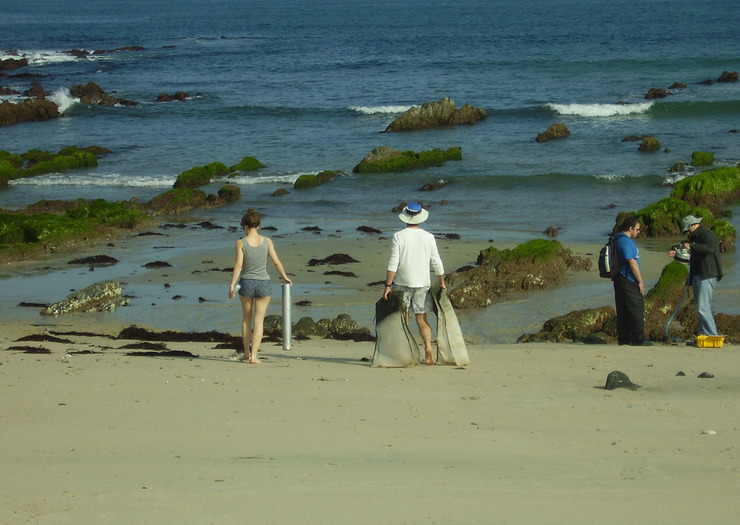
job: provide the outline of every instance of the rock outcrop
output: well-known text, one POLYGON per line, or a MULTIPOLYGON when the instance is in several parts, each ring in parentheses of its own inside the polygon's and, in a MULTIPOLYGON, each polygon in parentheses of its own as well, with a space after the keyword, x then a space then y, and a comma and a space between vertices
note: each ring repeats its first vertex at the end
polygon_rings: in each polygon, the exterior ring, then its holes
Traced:
POLYGON ((537 135, 536 140, 539 143, 546 142, 551 140, 565 138, 569 136, 570 132, 566 125, 562 123, 555 123, 548 128, 545 132, 537 135))
POLYGON ((465 124, 471 125, 485 118, 487 114, 485 110, 466 104, 459 109, 451 99, 446 97, 436 102, 424 102, 422 106, 414 106, 398 117, 386 128, 385 132, 397 132, 414 130, 426 128, 444 127, 465 124))
POLYGON ((32 98, 17 103, 13 103, 7 100, 0 103, 0 126, 7 126, 32 121, 43 121, 59 117, 60 115, 58 107, 54 102, 43 99, 32 98))
POLYGON ((56 316, 72 312, 113 311, 116 307, 128 304, 128 300, 122 297, 122 288, 120 283, 109 281, 94 284, 82 290, 72 293, 63 300, 49 306, 42 311, 42 315, 52 316, 56 316))
POLYGON ((537 239, 523 244, 512 250, 499 250, 493 247, 481 251, 476 266, 460 269, 448 276, 449 297, 454 307, 459 309, 487 307, 514 294, 547 288, 567 281, 569 272, 588 270, 592 264, 589 259, 574 256, 570 250, 564 248, 558 241, 537 239))

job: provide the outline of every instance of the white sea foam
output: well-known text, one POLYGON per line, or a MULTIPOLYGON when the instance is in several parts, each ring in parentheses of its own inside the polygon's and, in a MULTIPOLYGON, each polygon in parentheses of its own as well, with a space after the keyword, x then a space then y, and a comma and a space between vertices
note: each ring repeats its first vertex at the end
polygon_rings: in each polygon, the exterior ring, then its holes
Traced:
POLYGON ((58 63, 76 61, 77 57, 65 52, 41 50, 17 50, 9 52, 0 52, 0 60, 11 59, 17 60, 26 58, 30 65, 43 65, 53 63, 58 63))
POLYGON ((9 182, 10 185, 27 186, 57 186, 98 187, 134 187, 171 188, 175 180, 170 177, 140 177, 124 176, 120 174, 114 174, 94 175, 76 173, 72 174, 66 173, 54 173, 46 175, 34 177, 16 179, 9 182))
POLYGON ((605 117, 642 114, 648 111, 654 102, 643 102, 645 103, 624 104, 547 104, 547 107, 562 115, 573 115, 587 117, 605 117))
POLYGON ((48 98, 52 101, 59 107, 60 114, 64 114, 71 106, 80 101, 70 96, 69 92, 66 88, 60 87, 48 98))
POLYGON ((356 112, 363 114, 369 115, 378 114, 391 114, 402 113, 413 107, 411 106, 384 105, 386 106, 350 106, 349 109, 356 112))
POLYGON ((241 185, 248 185, 268 183, 274 184, 275 183, 293 184, 301 175, 308 174, 316 175, 320 172, 308 172, 306 173, 281 173, 261 175, 247 175, 237 176, 229 178, 229 182, 241 185))

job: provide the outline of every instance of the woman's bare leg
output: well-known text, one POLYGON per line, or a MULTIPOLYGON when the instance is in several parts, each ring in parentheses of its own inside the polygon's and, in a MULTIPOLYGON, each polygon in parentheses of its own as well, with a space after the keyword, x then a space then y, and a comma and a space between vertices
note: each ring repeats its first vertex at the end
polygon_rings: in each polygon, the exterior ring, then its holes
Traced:
POLYGON ((257 357, 264 330, 264 319, 271 297, 267 295, 267 297, 254 298, 254 313, 253 318, 254 326, 251 333, 251 350, 250 363, 256 364, 261 362, 257 357))
POLYGON ((240 295, 239 296, 242 308, 243 316, 241 329, 244 354, 241 359, 243 361, 251 360, 251 348, 250 348, 253 330, 252 329, 253 303, 256 300, 252 298, 247 298, 240 295))

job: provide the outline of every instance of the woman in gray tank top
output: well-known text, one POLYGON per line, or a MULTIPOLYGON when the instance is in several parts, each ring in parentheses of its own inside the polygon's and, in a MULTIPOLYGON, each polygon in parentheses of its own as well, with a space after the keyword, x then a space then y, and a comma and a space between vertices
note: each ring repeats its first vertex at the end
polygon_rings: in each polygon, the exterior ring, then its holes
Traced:
POLYGON ((236 241, 236 257, 229 289, 229 299, 234 298, 238 290, 243 315, 241 331, 244 349, 244 353, 240 360, 254 364, 262 362, 257 358, 259 348, 263 335, 265 314, 270 301, 272 292, 270 278, 267 272, 267 259, 271 259, 281 278, 281 284, 287 283, 292 285, 292 281, 289 279, 270 239, 259 234, 260 215, 250 207, 240 222, 245 232, 245 237, 236 241))

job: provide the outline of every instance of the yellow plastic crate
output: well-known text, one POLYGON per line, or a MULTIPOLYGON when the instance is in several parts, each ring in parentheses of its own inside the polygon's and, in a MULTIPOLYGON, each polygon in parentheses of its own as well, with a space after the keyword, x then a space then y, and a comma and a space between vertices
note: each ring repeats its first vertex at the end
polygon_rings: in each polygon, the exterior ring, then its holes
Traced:
POLYGON ((697 347, 706 348, 722 348, 725 338, 721 336, 716 336, 698 335, 696 341, 697 347))

